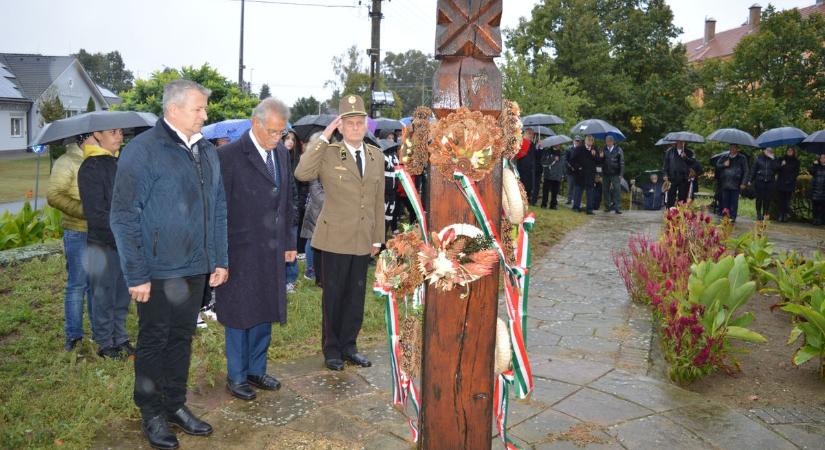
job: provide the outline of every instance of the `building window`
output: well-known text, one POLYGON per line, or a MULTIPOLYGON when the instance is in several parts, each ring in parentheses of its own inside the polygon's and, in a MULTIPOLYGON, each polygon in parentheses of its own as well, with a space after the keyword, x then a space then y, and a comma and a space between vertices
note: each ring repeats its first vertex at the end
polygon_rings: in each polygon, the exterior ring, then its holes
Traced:
POLYGON ((12 137, 22 137, 23 129, 23 119, 18 117, 12 117, 11 120, 11 133, 10 133, 12 137))
POLYGON ((68 118, 78 115, 79 112, 76 110, 68 110, 68 108, 65 112, 65 117, 68 118))

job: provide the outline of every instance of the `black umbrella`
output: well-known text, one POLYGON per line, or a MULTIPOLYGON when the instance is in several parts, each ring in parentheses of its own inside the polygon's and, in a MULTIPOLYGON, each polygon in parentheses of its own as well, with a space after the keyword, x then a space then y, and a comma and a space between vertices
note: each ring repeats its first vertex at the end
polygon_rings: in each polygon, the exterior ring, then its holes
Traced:
POLYGON ((309 115, 303 117, 293 124, 293 128, 298 138, 302 141, 306 142, 313 133, 324 130, 328 125, 334 121, 337 116, 333 114, 323 114, 319 115, 309 115))
POLYGON ((397 150, 399 146, 400 145, 398 141, 392 141, 388 139, 381 139, 380 141, 382 152, 386 153, 392 151, 397 151, 397 150))
POLYGON ((803 140, 799 145, 803 150, 811 153, 820 154, 825 153, 825 130, 821 130, 813 133, 803 140))
POLYGON ((557 116, 552 114, 547 114, 539 113, 526 116, 522 118, 522 123, 525 127, 534 125, 539 126, 546 126, 563 124, 564 120, 557 116))
POLYGON ((589 119, 578 123, 571 129, 571 133, 577 134, 590 135, 597 139, 605 139, 608 135, 613 137, 617 141, 621 141, 627 139, 620 130, 602 119, 589 119))
POLYGON ((763 133, 756 139, 756 143, 762 148, 783 146, 784 145, 796 145, 803 141, 808 135, 803 131, 794 127, 781 127, 768 130, 763 133))
POLYGON ((754 147, 758 147, 758 145, 753 137, 749 133, 733 128, 721 128, 708 135, 707 140, 724 143, 754 147))
POLYGON ((571 138, 565 135, 556 135, 547 138, 541 141, 543 148, 549 148, 554 146, 572 142, 571 138))
POLYGON ((402 130, 403 125, 400 121, 393 119, 384 118, 374 119, 376 125, 375 130, 375 134, 379 136, 385 132, 394 132, 402 130))
POLYGON ((667 134, 663 139, 669 141, 674 142, 679 141, 695 143, 704 143, 705 139, 701 135, 687 131, 681 131, 677 132, 672 132, 667 134))
POLYGON ((658 146, 670 145, 674 143, 675 142, 666 139, 664 138, 663 138, 659 140, 653 145, 658 146))
POLYGON ((553 131, 548 128, 544 126, 532 125, 534 126, 529 126, 525 128, 531 129, 536 132, 539 136, 554 136, 555 134, 553 131))
POLYGON ((45 145, 60 142, 67 138, 93 132, 114 129, 147 128, 154 126, 158 119, 153 113, 140 113, 132 111, 95 111, 77 115, 70 118, 57 120, 48 124, 40 132, 31 145, 45 145))

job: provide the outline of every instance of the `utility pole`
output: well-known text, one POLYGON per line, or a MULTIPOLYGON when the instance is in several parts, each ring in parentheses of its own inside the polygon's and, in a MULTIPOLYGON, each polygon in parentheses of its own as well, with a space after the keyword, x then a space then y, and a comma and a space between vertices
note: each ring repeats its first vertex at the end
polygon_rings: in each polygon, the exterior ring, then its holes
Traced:
POLYGON ((372 22, 371 35, 371 46, 368 52, 370 59, 370 88, 368 101, 370 106, 369 114, 373 119, 375 116, 375 106, 371 95, 375 91, 377 79, 380 73, 380 22, 383 17, 381 7, 383 0, 372 0, 372 7, 369 14, 372 22))
POLYGON ((238 84, 241 90, 245 92, 245 86, 243 76, 243 72, 245 67, 243 62, 244 48, 244 15, 245 1, 241 0, 241 11, 240 34, 240 42, 239 61, 239 65, 238 84))

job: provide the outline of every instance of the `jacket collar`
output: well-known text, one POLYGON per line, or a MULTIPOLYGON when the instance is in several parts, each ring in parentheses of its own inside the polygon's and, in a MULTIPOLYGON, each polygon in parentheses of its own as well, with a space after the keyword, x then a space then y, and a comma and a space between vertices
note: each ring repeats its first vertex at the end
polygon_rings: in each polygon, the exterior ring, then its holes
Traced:
POLYGON ((97 145, 92 144, 83 146, 83 155, 84 159, 97 156, 107 156, 116 157, 116 154, 113 154, 109 151, 97 145))
POLYGON ((160 118, 158 122, 159 122, 166 133, 176 144, 182 145, 189 149, 195 144, 199 143, 203 138, 202 133, 197 133, 190 138, 190 142, 188 143, 184 141, 182 133, 178 130, 173 127, 165 118, 160 118))

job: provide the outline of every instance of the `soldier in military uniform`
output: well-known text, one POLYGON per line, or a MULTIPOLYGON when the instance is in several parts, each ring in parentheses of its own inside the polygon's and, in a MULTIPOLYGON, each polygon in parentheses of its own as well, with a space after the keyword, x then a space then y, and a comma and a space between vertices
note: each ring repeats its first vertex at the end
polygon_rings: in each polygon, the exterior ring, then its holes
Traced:
POLYGON ((332 370, 343 370, 345 360, 362 367, 370 367, 372 362, 358 352, 356 342, 363 320, 367 270, 371 257, 376 255, 385 239, 384 216, 384 157, 380 149, 363 142, 367 130, 366 115, 363 99, 355 95, 343 96, 339 108, 339 116, 324 131, 318 143, 303 154, 295 171, 295 178, 303 182, 319 179, 325 190, 325 200, 312 239, 312 247, 320 254, 321 277, 323 281, 322 310, 323 351, 326 367, 332 370), (341 142, 331 142, 336 128, 344 138, 341 142))

